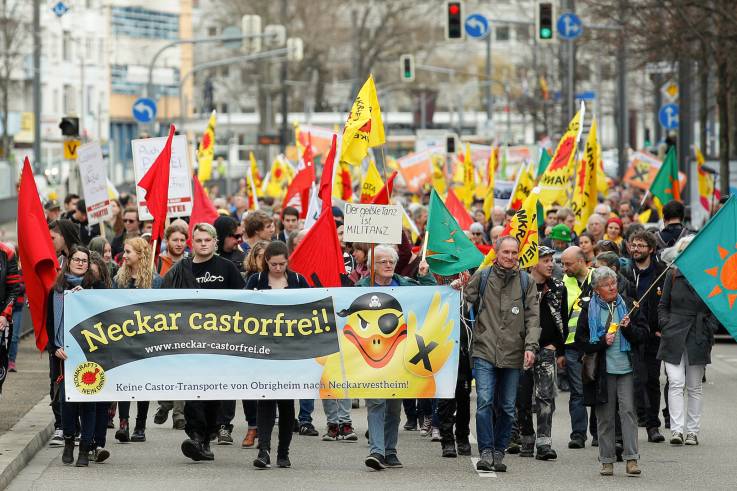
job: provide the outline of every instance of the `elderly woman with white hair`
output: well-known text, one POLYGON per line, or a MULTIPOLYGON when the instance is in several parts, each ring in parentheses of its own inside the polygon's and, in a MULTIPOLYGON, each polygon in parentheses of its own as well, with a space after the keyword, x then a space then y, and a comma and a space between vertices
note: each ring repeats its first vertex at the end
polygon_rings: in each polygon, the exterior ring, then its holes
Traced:
POLYGON ((648 335, 648 329, 639 313, 631 320, 624 298, 618 294, 617 274, 609 267, 598 267, 591 274, 591 284, 594 292, 589 301, 583 305, 578 321, 575 339, 580 348, 585 353, 583 362, 584 404, 594 406, 596 411, 599 448, 599 460, 602 464, 600 475, 613 476, 613 465, 616 461, 615 426, 617 411, 620 417, 624 451, 623 459, 627 461, 626 470, 627 475, 639 475, 638 459, 637 420, 635 414, 632 345, 640 344, 648 335))
MULTIPOLYGON (((666 274, 662 295, 658 307, 658 317, 661 330, 661 338, 657 358, 664 362, 669 383, 668 390, 668 405, 671 423, 670 428, 672 432, 670 443, 674 445, 697 445, 702 411, 702 382, 706 365, 711 363, 710 356, 718 323, 710 310, 695 291, 681 271, 674 267, 666 274)), ((677 254, 683 251, 695 236, 691 235, 680 239, 672 248, 664 250, 662 256, 671 263, 677 254)))

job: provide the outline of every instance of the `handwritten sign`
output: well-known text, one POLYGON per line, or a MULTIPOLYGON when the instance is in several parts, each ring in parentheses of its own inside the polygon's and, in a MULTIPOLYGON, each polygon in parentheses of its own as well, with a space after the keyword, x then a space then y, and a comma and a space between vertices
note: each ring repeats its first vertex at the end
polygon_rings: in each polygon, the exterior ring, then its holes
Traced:
MULTIPOLYGON (((192 182, 187 151, 188 147, 185 135, 174 135, 172 143, 172 149, 168 199, 168 217, 175 217, 190 216, 192 211, 192 182)), ((136 182, 140 181, 161 152, 166 142, 167 137, 140 139, 131 141, 135 176, 136 182)), ((140 221, 146 221, 154 219, 145 204, 145 190, 136 186, 137 201, 140 221)))
POLYGON ((96 224, 112 218, 113 212, 107 189, 107 177, 105 163, 103 159, 101 147, 98 142, 91 142, 76 149, 77 158, 87 212, 88 221, 90 225, 96 224))
POLYGON ((345 203, 344 212, 344 242, 351 242, 397 244, 401 243, 402 227, 402 209, 400 205, 386 205, 345 203))

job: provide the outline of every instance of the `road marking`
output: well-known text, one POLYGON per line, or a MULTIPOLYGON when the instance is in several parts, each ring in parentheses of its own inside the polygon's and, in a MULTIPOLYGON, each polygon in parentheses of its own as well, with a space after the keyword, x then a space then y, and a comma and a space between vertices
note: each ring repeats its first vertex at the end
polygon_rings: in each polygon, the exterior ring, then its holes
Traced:
POLYGON ((474 457, 470 458, 473 469, 478 473, 479 477, 486 478, 496 478, 497 476, 495 472, 488 472, 480 471, 476 469, 476 464, 480 459, 476 457, 474 457))

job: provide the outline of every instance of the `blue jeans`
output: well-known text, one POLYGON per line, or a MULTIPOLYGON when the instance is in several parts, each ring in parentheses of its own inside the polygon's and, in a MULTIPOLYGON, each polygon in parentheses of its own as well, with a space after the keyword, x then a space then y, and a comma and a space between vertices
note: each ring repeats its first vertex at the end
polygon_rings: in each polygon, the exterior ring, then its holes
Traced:
POLYGON ((587 434, 588 418, 586 405, 584 405, 582 375, 582 364, 579 360, 581 354, 578 349, 571 347, 566 347, 565 351, 566 363, 566 370, 570 388, 569 408, 569 412, 571 420, 571 439, 578 438, 586 440, 587 434))
POLYGON ((322 401, 324 410, 328 424, 351 424, 351 418, 350 414, 352 407, 352 399, 323 399, 322 401))
POLYGON ((396 449, 398 438, 398 433, 401 414, 402 400, 398 399, 366 399, 367 413, 369 436, 370 453, 377 453, 384 456, 398 453, 396 449))
POLYGON ((515 417, 515 407, 517 390, 520 376, 520 370, 511 368, 498 368, 491 363, 481 358, 473 358, 476 382, 477 402, 476 422, 479 452, 489 449, 503 453, 508 446, 515 417), (499 401, 494 400, 498 394, 499 401), (495 405, 499 406, 495 412, 495 405))
POLYGON ((19 342, 21 331, 22 314, 22 310, 18 310, 13 312, 12 319, 12 336, 10 341, 10 345, 8 353, 8 359, 11 361, 15 361, 17 356, 19 342))
POLYGON ((314 410, 314 399, 312 400, 301 399, 299 402, 299 406, 298 421, 300 425, 307 424, 307 423, 312 424, 312 414, 314 410))

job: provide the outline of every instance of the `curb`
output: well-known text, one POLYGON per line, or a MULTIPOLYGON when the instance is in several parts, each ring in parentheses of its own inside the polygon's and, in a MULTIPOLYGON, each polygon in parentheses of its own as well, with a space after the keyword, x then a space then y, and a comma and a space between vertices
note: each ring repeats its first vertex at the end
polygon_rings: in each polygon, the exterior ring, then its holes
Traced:
POLYGON ((44 447, 53 433, 54 427, 53 420, 50 416, 50 399, 48 394, 37 404, 6 433, 0 436, 0 490, 5 489, 35 455, 38 451, 44 447))

